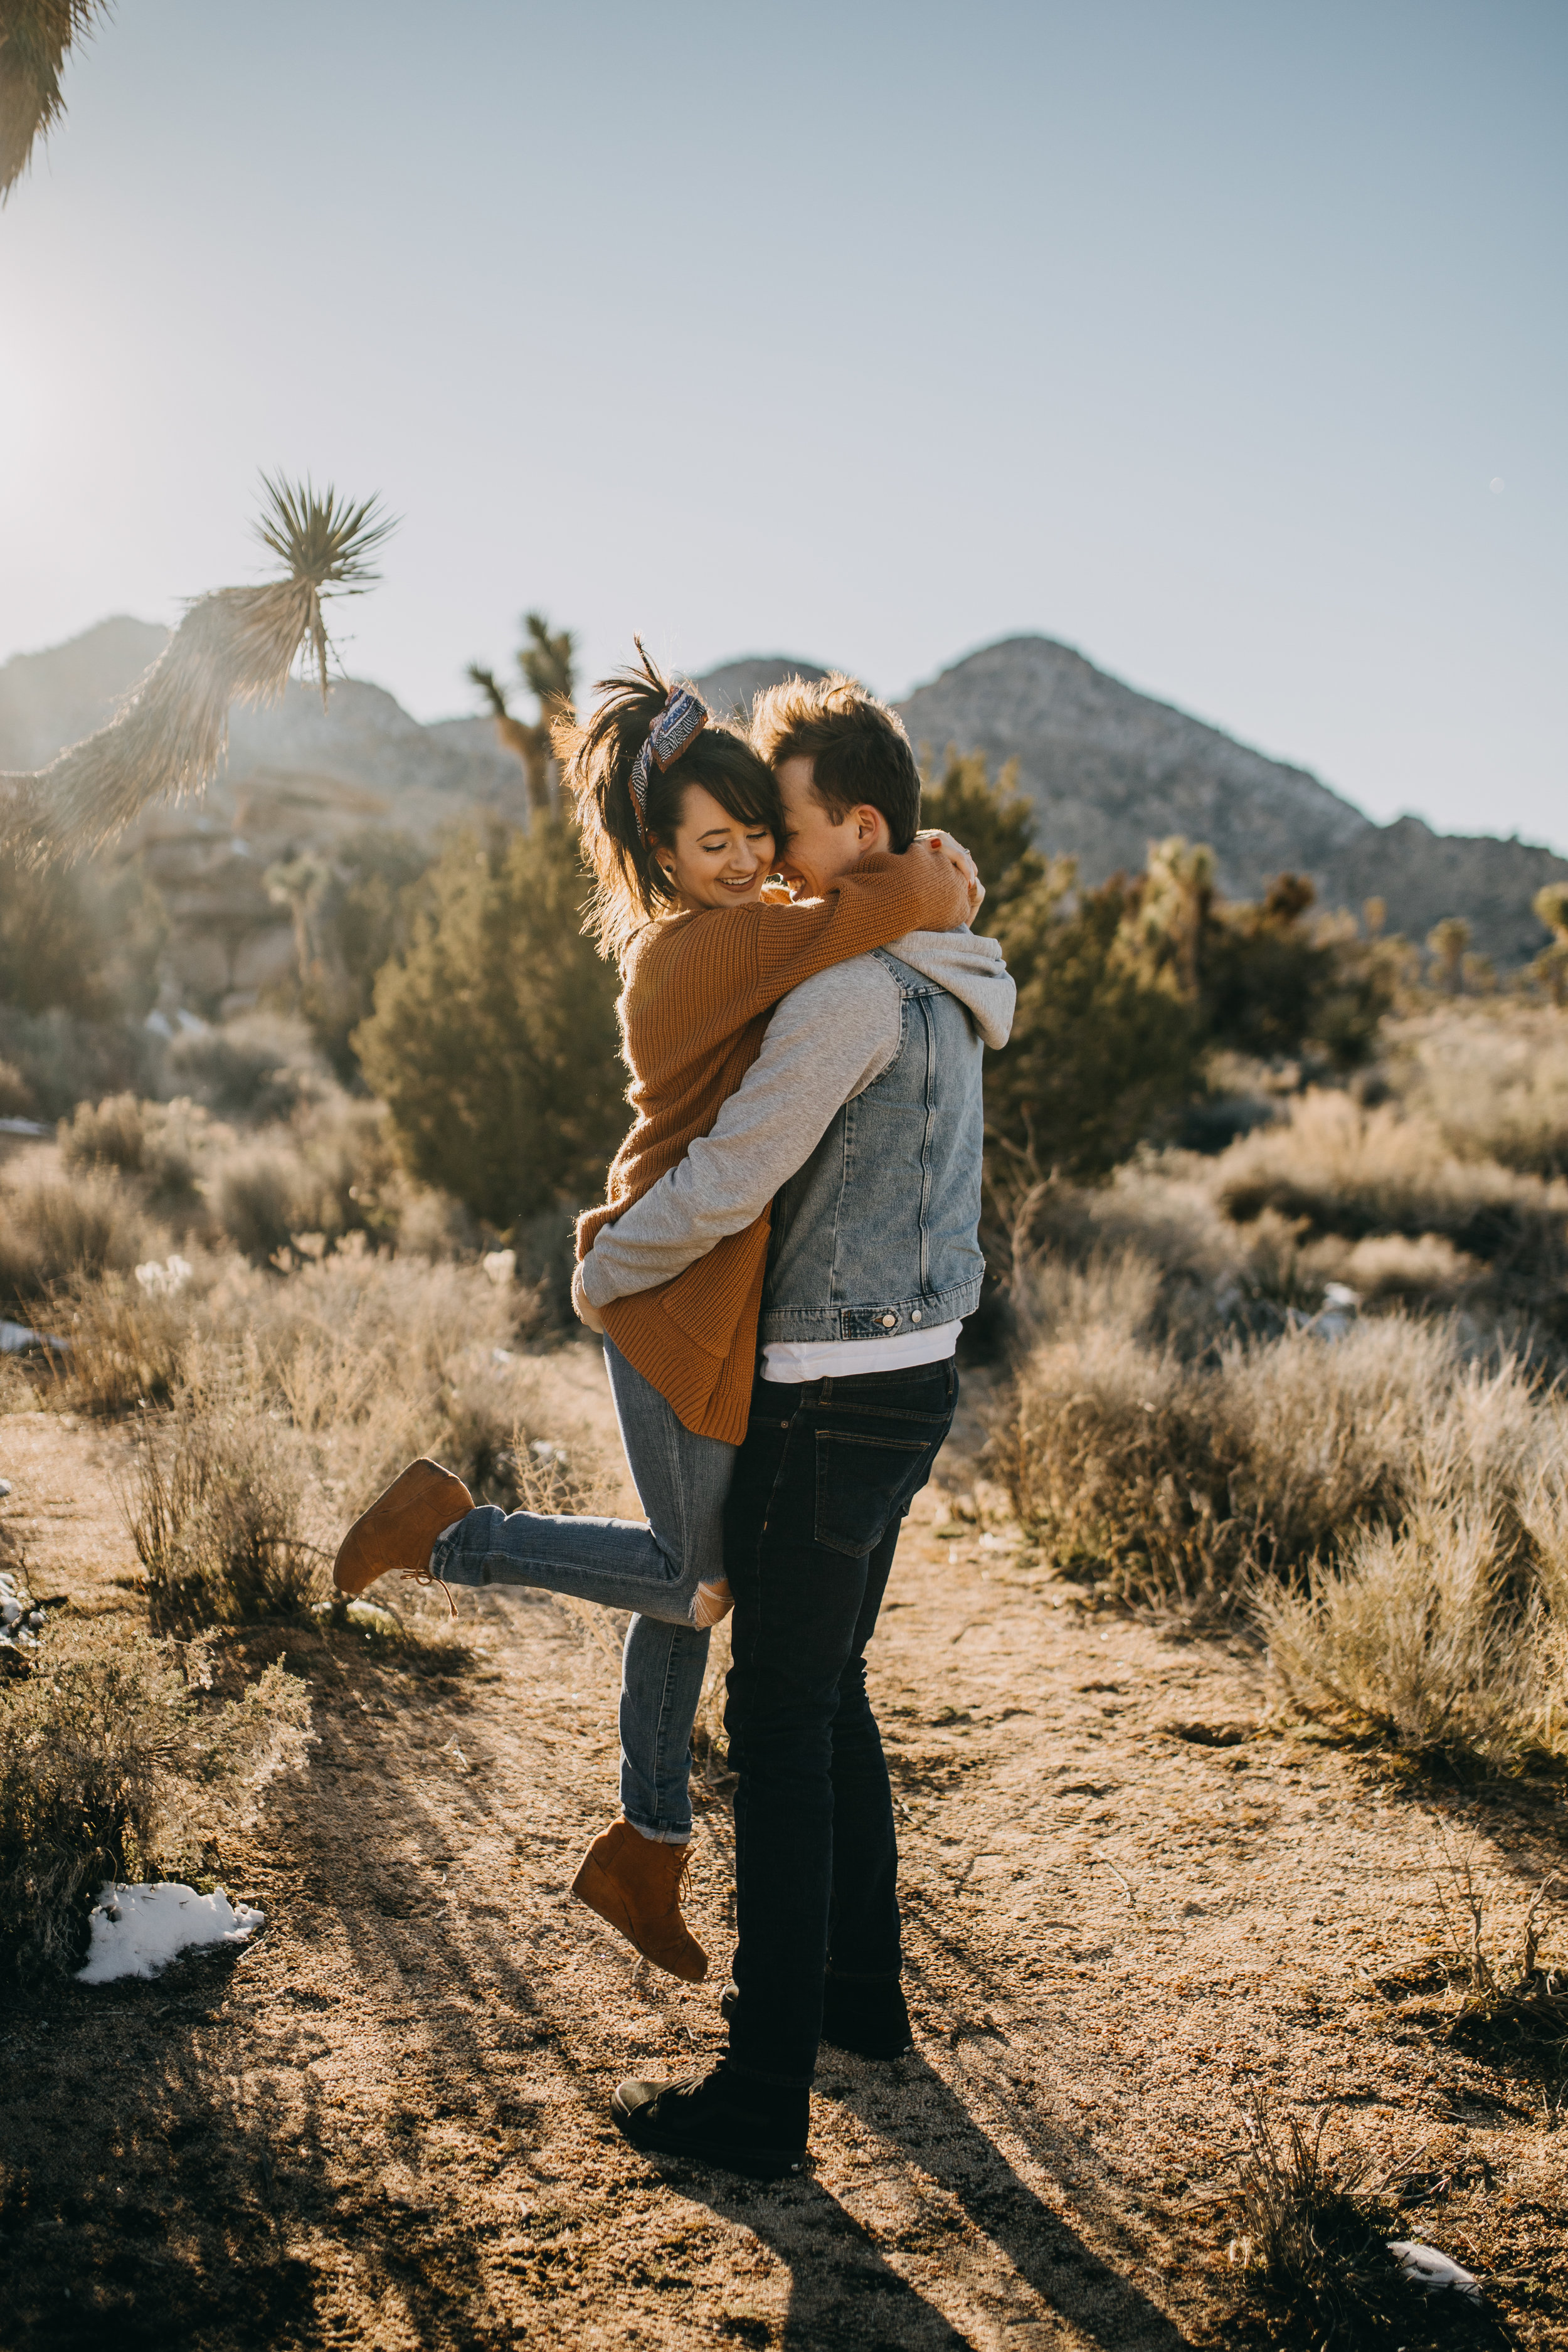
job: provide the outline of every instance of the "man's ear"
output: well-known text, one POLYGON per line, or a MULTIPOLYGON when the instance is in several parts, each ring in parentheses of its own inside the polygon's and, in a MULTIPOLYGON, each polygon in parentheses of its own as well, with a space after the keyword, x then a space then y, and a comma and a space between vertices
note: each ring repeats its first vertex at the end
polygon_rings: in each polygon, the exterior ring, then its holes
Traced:
POLYGON ((876 837, 881 824, 880 813, 869 804, 861 804, 853 811, 858 840, 862 846, 876 837))

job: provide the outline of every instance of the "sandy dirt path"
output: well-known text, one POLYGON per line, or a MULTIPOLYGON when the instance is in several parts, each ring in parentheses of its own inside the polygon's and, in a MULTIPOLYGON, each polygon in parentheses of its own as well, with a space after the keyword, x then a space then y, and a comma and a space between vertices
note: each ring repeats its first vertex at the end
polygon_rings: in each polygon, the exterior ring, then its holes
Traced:
MULTIPOLYGON (((153 1982, 33 1991, 9 2000, 0 2046, 0 2341, 7 2347, 419 2347, 720 2345, 1130 2352, 1251 2341, 1231 2312, 1237 2095, 1260 2088, 1281 2116, 1328 2106, 1330 2138, 1363 2151, 1405 2202, 1404 2227, 1486 2273, 1520 2345, 1568 2344, 1568 2200, 1550 2089, 1447 2040, 1433 1864, 1439 1839, 1471 1853, 1504 1932, 1563 1850, 1559 1797, 1420 1782, 1279 1717, 1254 1655, 1086 1612, 1006 1528, 952 1517, 974 1483, 973 1412, 910 1520, 871 1662, 899 1805, 914 2054, 882 2067, 825 2051, 814 2103, 812 2176, 775 2189, 637 2158, 611 2127, 606 2101, 622 2074, 689 2068, 716 2047, 731 1929, 730 1812, 718 1794, 700 1810, 693 1922, 716 1962, 709 1984, 687 1989, 652 1971, 566 1894, 582 1847, 615 1810, 613 1629, 541 1597, 466 1595, 456 1643, 403 1651, 292 1630, 245 1641, 251 1666, 283 1649, 313 1683, 318 1738, 307 1771, 276 1787, 226 1883, 268 1912, 268 1931, 241 1957, 186 1961, 153 1982)), ((0 1419, 5 1520, 41 1591, 139 1613, 132 1559, 112 1497, 118 1434, 30 1414, 0 1419)), ((578 1349, 556 1360, 563 1421, 606 1414, 597 1368, 578 1349)))

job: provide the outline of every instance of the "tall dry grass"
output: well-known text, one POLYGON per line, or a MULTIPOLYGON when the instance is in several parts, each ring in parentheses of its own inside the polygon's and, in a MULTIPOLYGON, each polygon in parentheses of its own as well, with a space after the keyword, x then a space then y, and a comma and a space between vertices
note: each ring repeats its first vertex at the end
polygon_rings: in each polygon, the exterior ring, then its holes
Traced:
POLYGON ((1309 1325, 1272 1338, 1231 1338, 1193 1358, 1156 1333, 1162 1270, 1126 1248, 1081 1266, 1038 1269, 1034 1283, 1035 1337, 993 1434, 990 1453, 1026 1528, 1064 1571, 1090 1580, 1103 1596, 1202 1624, 1244 1610, 1257 1614, 1285 1686, 1305 1704, 1342 1709, 1411 1749, 1463 1748, 1500 1765, 1531 1754, 1568 1755, 1568 1404, 1527 1362, 1506 1351, 1478 1352, 1455 1318, 1418 1321, 1400 1312, 1348 1325, 1309 1325))
POLYGON ((89 1408, 141 1408, 133 1470, 123 1504, 157 1617, 166 1624, 230 1621, 296 1612, 325 1591, 325 1572, 344 1528, 415 1454, 435 1455, 465 1479, 477 1496, 511 1507, 541 1474, 542 1446, 561 1475, 560 1416, 552 1402, 547 1368, 526 1353, 532 1294, 489 1280, 480 1267, 377 1255, 353 1236, 349 1246, 279 1276, 229 1255, 194 1257, 175 1286, 113 1277, 77 1285, 65 1322, 71 1349, 57 1377, 61 1400, 89 1408))
POLYGON ((89 1898, 106 1879, 199 1874, 209 1865, 209 1838, 247 1812, 266 1778, 301 1755, 310 1719, 305 1685, 276 1663, 229 1701, 212 1698, 212 1654, 201 1643, 185 1648, 103 1622, 67 1622, 52 1630, 30 1675, 7 1685, 0 1707, 0 1941, 21 1965, 79 1959, 89 1898))
POLYGON ((1568 1176, 1568 1019, 1560 1008, 1510 1003, 1504 1012, 1485 1004, 1466 1004, 1409 1017, 1394 1025, 1389 1040, 1387 1076, 1405 1111, 1436 1124, 1449 1150, 1465 1160, 1490 1159, 1510 1169, 1547 1178, 1568 1176))
POLYGON ((133 1267, 167 1240, 140 1199, 112 1167, 67 1174, 44 1168, 20 1174, 0 1189, 0 1307, 29 1310, 58 1286, 133 1267))
POLYGON ((1460 1158, 1436 1120, 1405 1114, 1392 1102, 1368 1109, 1345 1094, 1314 1089, 1291 1103, 1289 1120, 1239 1139, 1215 1160, 1213 1180, 1216 1203, 1231 1220, 1246 1222, 1268 1210, 1320 1234, 1340 1234, 1352 1241, 1370 1236, 1441 1236, 1455 1247, 1545 1292, 1568 1281, 1568 1181, 1524 1173, 1484 1158, 1460 1158))

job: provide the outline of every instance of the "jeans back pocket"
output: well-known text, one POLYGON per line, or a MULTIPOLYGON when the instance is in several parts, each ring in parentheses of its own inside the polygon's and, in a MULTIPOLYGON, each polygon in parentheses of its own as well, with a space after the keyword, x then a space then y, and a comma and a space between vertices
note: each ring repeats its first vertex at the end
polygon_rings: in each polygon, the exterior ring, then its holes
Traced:
POLYGON ((816 1541, 849 1557, 861 1558, 876 1549, 891 1519, 901 1515, 926 1475, 935 1449, 930 1442, 830 1431, 816 1433, 816 1541))

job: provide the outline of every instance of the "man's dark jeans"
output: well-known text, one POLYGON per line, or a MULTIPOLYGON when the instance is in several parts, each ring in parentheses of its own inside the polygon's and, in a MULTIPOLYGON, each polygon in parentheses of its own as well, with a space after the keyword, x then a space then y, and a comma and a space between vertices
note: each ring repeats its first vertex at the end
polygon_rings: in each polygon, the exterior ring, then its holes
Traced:
POLYGON ((740 1775, 735 1801, 739 2000, 731 2024, 731 2059, 740 2071, 778 2084, 810 2084, 820 2037, 825 1975, 895 1982, 900 1970, 896 1845, 889 1786, 878 1728, 866 1691, 864 1656, 886 1589, 903 1515, 928 1475, 954 1414, 958 1381, 951 1360, 896 1371, 789 1386, 758 1381, 725 1513, 725 1560, 735 1600, 726 1722, 731 1763, 740 1775))

